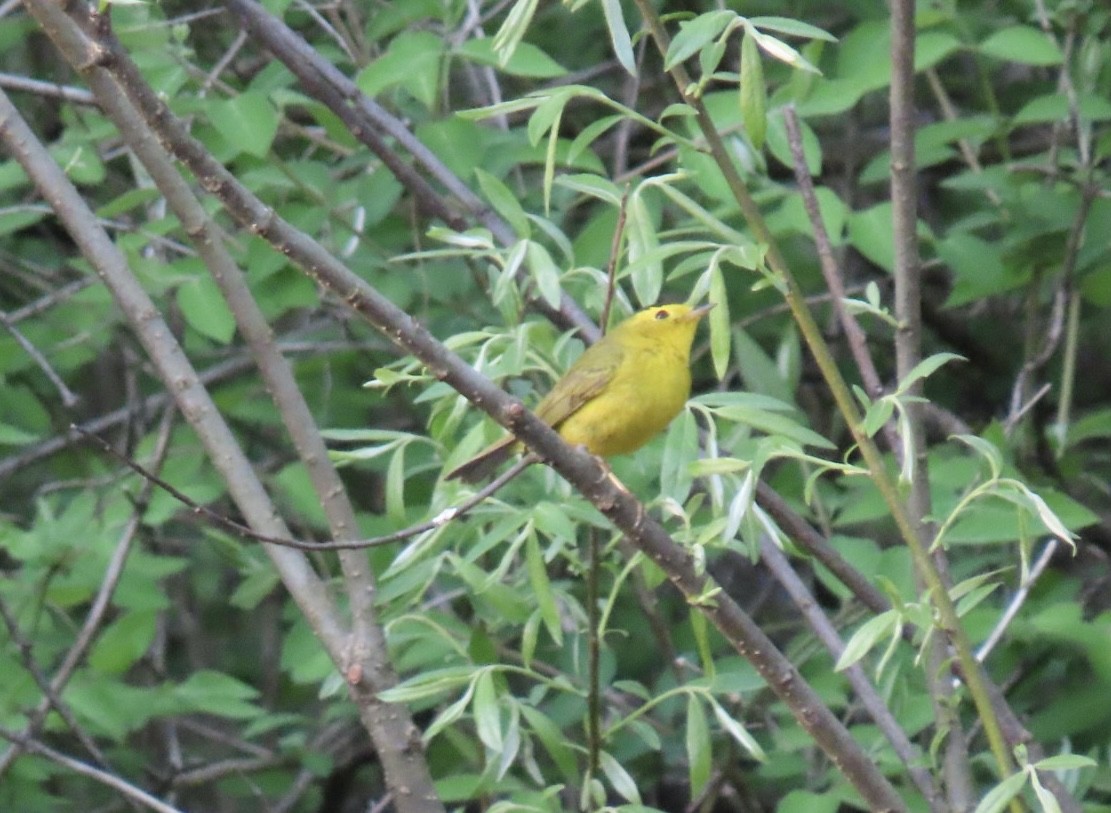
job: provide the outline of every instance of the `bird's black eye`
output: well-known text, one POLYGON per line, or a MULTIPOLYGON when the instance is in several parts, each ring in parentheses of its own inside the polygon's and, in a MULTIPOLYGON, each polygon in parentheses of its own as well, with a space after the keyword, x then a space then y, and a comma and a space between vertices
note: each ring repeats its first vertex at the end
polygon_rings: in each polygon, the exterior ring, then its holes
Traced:
POLYGON ((656 312, 654 319, 659 320, 663 320, 669 318, 670 314, 667 310, 660 310, 656 312))

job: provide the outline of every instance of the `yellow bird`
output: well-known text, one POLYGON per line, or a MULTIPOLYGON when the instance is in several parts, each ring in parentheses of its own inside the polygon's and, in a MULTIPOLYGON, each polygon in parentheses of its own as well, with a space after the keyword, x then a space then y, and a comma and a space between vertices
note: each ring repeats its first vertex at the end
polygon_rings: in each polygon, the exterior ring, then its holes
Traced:
MULTIPOLYGON (((697 307, 677 304, 646 308, 622 322, 580 356, 534 409, 537 416, 555 429, 570 445, 581 445, 594 454, 604 457, 632 453, 664 429, 683 407, 690 395, 689 353, 699 321, 714 305, 697 307)), ((445 478, 474 482, 484 479, 520 447, 518 441, 510 435, 496 442, 448 473, 445 478)))

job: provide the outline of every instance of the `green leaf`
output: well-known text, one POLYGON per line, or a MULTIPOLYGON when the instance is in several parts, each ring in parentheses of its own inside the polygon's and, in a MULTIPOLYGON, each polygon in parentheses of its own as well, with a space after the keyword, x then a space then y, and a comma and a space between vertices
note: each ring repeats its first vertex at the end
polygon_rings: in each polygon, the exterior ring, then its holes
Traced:
POLYGON ((621 764, 612 755, 605 751, 600 751, 599 756, 600 768, 613 789, 626 800, 635 804, 642 804, 636 781, 621 764))
POLYGON ((681 505, 689 494, 693 482, 689 469, 689 463, 693 460, 698 444, 698 429, 689 410, 684 410, 669 426, 666 432, 659 477, 661 494, 668 496, 681 505))
POLYGON ((887 271, 892 271, 894 267, 894 251, 892 217, 892 208, 890 203, 884 202, 867 209, 853 213, 849 219, 848 235, 850 244, 869 260, 887 271))
MULTIPOLYGON (((783 165, 790 168, 794 168, 794 158, 790 148, 782 110, 776 110, 768 117, 766 134, 768 151, 783 165)), ((816 177, 822 174, 822 152, 821 145, 816 135, 805 120, 800 120, 800 124, 803 152, 809 174, 816 177)))
POLYGON ((212 124, 228 143, 238 151, 259 157, 266 156, 277 132, 280 116, 265 94, 255 91, 245 91, 236 97, 209 102, 206 109, 212 124))
POLYGON ((850 637, 835 666, 835 671, 843 671, 860 660, 882 640, 898 634, 899 626, 898 614, 893 610, 888 610, 868 620, 850 637))
MULTIPOLYGON (((850 211, 836 192, 823 185, 814 189, 821 219, 832 245, 837 246, 844 244, 845 226, 850 211)), ((769 226, 776 232, 790 232, 808 237, 814 232, 801 195, 791 195, 783 203, 779 210, 772 212, 769 216, 769 226)))
POLYGON ((637 75, 636 62, 629 33, 622 12, 620 0, 601 0, 602 6, 607 28, 614 53, 621 65, 631 77, 637 75))
MULTIPOLYGON (((1056 93, 1038 97, 1026 103, 1015 115, 1012 121, 1013 125, 1039 124, 1067 121, 1072 113, 1069 99, 1063 94, 1056 93)), ((1099 96, 1085 95, 1078 100, 1077 107, 1080 117, 1092 122, 1106 121, 1111 119, 1111 101, 1099 96)))
POLYGON ((200 333, 223 345, 228 344, 234 335, 236 327, 234 318, 215 282, 208 276, 198 276, 186 282, 178 289, 176 297, 178 305, 187 323, 200 333))
POLYGON ((234 719, 248 719, 256 717, 263 712, 253 701, 260 695, 257 689, 229 675, 213 670, 200 670, 191 675, 174 689, 173 694, 176 699, 184 704, 187 709, 196 712, 234 719))
POLYGON ((435 108, 438 96, 444 43, 442 39, 430 31, 403 31, 393 39, 384 54, 361 70, 356 77, 356 84, 367 96, 374 97, 391 88, 401 87, 427 108, 435 108))
POLYGON ((518 237, 528 237, 531 232, 528 218, 516 195, 499 179, 480 167, 474 169, 476 178, 486 198, 494 208, 510 225, 518 237))
POLYGON ((542 244, 528 240, 526 252, 529 270, 544 301, 554 309, 558 309, 562 296, 562 291, 560 281, 560 271, 547 250, 542 244))
POLYGON ((702 703, 696 693, 690 693, 688 697, 686 721, 686 748, 688 763, 690 791, 693 796, 700 794, 710 777, 712 766, 712 750, 708 725, 702 703))
POLYGON ((27 445, 38 440, 38 437, 19 428, 5 423, 0 423, 0 445, 17 446, 27 445))
POLYGON ((406 444, 399 446, 391 458, 387 468, 385 496, 386 512, 391 521, 399 525, 404 524, 406 513, 404 490, 406 477, 405 462, 405 456, 406 444))
POLYGON ((979 44, 979 50, 986 55, 1023 64, 1039 66, 1059 65, 1063 60, 1063 54, 1054 40, 1045 33, 1030 26, 1017 25, 996 32, 979 44))
POLYGON ((899 384, 897 392, 902 393, 906 392, 919 380, 927 378, 943 365, 951 361, 968 361, 964 357, 953 353, 944 352, 932 355, 918 363, 904 378, 899 384))
POLYGON ((801 21, 789 18, 773 16, 758 16, 747 19, 748 24, 762 30, 771 30, 786 34, 805 38, 822 40, 830 42, 837 42, 836 37, 817 27, 801 21))
POLYGON ((558 608, 544 561, 536 535, 530 532, 526 541, 526 560, 531 590, 539 608, 546 629, 557 646, 562 646, 562 624, 558 608))
POLYGON ((1053 771, 1072 770, 1086 768, 1098 767, 1098 763, 1090 757, 1079 754, 1060 754, 1040 760, 1033 765, 1039 770, 1049 770, 1053 771))
POLYGON ((518 42, 509 59, 503 65, 494 50, 494 39, 490 37, 469 38, 458 47, 455 53, 460 56, 491 67, 496 67, 505 74, 527 78, 548 79, 566 75, 567 70, 539 47, 527 42, 518 42))
POLYGON ((437 696, 461 686, 472 682, 476 669, 472 664, 427 671, 421 673, 379 693, 379 699, 388 703, 407 703, 437 696))
POLYGON ((538 0, 517 0, 494 37, 493 46, 495 52, 498 56, 499 64, 503 66, 507 65, 528 28, 538 4, 538 0))
POLYGON ((83 186, 91 186, 103 183, 106 177, 106 169, 95 149, 88 145, 81 143, 76 144, 64 143, 51 148, 50 152, 55 161, 63 168, 67 176, 76 184, 83 186))
POLYGON ((728 296, 724 276, 719 264, 715 264, 710 273, 710 287, 708 301, 714 305, 708 316, 710 331, 711 351, 716 376, 720 380, 724 380, 729 366, 731 351, 731 338, 728 296))
MULTIPOLYGON (((612 127, 624 120, 624 116, 617 114, 597 119, 585 126, 572 141, 567 151, 567 162, 574 164, 583 150, 587 149, 591 144, 612 127)), ((567 176, 561 176, 555 183, 561 184, 567 176)))
POLYGON ((840 801, 837 794, 825 792, 817 793, 799 790, 791 790, 781 799, 776 807, 776 813, 836 813, 840 808, 840 801))
POLYGON ((767 127, 767 96, 763 73, 762 61, 754 37, 747 31, 742 40, 740 66, 740 107, 746 131, 753 146, 757 151, 763 148, 767 127))
POLYGON ((1018 795, 1027 780, 1027 774, 1020 771, 1004 780, 993 788, 981 801, 974 813, 998 813, 1004 809, 1014 797, 1018 795))
POLYGON ((775 362, 764 350, 745 330, 735 330, 734 341, 736 349, 735 357, 743 380, 747 389, 752 392, 768 395, 780 403, 791 403, 794 395, 789 389, 775 362))
POLYGON ((5 207, 0 213, 0 237, 20 231, 46 218, 48 214, 46 210, 38 208, 5 207))
POLYGON ((523 716, 565 779, 569 782, 579 775, 574 751, 569 744, 568 739, 554 722, 542 712, 526 703, 521 703, 520 709, 523 716))
POLYGON ((472 710, 479 739, 487 748, 496 753, 502 751, 503 741, 498 698, 492 670, 484 670, 476 679, 472 710))
POLYGON ((719 10, 702 14, 692 19, 681 22, 679 30, 670 42, 664 64, 665 70, 669 70, 679 63, 683 62, 718 36, 729 24, 738 19, 734 11, 719 10))
POLYGON ((1029 771, 1028 775, 1030 783, 1041 806, 1043 813, 1062 813, 1060 805, 1054 794, 1044 787, 1036 771, 1029 771))
POLYGON ((716 718, 724 730, 751 756, 759 762, 767 762, 767 755, 759 744, 745 728, 737 721, 714 699, 710 698, 710 702, 716 718))
POLYGON ((775 59, 785 63, 797 69, 820 74, 819 70, 813 65, 794 48, 776 37, 760 33, 749 27, 748 32, 752 35, 760 49, 775 59))
POLYGON ((165 705, 165 691, 151 687, 137 688, 83 669, 74 675, 62 696, 77 718, 88 726, 89 732, 96 736, 108 736, 120 743, 128 732, 136 730, 147 723, 153 716, 162 712, 165 705))
POLYGON ((915 58, 914 71, 919 73, 936 65, 961 48, 961 43, 959 39, 950 33, 942 31, 931 31, 920 34, 915 45, 915 58))
POLYGON ((151 611, 137 611, 127 613, 108 624, 97 640, 89 656, 89 663, 94 669, 107 674, 121 674, 133 665, 146 653, 154 638, 158 613, 151 611))
POLYGON ((658 260, 647 261, 659 247, 659 243, 654 222, 644 199, 643 190, 639 188, 629 196, 627 203, 626 232, 628 243, 628 260, 631 267, 632 285, 638 301, 644 308, 656 303, 662 286, 663 276, 662 264, 658 260))
POLYGON ((965 232, 955 232, 946 236, 937 246, 938 255, 953 271, 954 283, 946 302, 946 307, 955 308, 1015 289, 1026 282, 1022 276, 1014 272, 1004 256, 1003 247, 996 241, 989 241, 965 232))
POLYGON ((477 676, 474 680, 470 681, 464 693, 455 701, 441 711, 425 730, 422 738, 426 743, 430 741, 440 732, 461 718, 474 695, 477 676))

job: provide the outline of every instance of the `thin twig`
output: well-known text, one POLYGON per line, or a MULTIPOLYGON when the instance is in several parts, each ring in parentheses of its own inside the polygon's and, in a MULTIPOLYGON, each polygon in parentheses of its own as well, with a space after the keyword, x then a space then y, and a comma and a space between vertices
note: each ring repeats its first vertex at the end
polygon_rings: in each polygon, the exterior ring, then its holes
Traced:
POLYGON ((71 409, 78 403, 79 399, 66 385, 47 360, 14 324, 6 313, 0 310, 0 325, 7 329, 17 343, 40 369, 58 392, 63 404, 67 409, 71 409))
POLYGON ((1056 537, 1050 537, 1043 550, 1012 597, 1007 607, 1001 615, 992 631, 978 648, 976 654, 977 659, 983 662, 999 642, 1007 629, 1028 597, 1033 586, 1049 564, 1060 543, 1056 537))
POLYGON ((72 425, 71 430, 75 431, 98 444, 102 450, 145 479, 165 491, 193 512, 215 525, 246 539, 299 550, 314 552, 361 549, 380 546, 404 540, 437 529, 466 514, 539 459, 535 455, 527 454, 504 473, 459 505, 445 510, 432 519, 387 535, 365 539, 318 542, 305 541, 260 533, 196 502, 174 486, 116 450, 100 437, 76 425, 72 425))
POLYGON ((71 87, 8 73, 0 73, 0 87, 14 91, 32 93, 45 98, 58 99, 79 105, 96 106, 95 97, 89 91, 82 88, 71 87))
MULTIPOLYGON (((796 180, 810 223, 822 273, 831 295, 832 307, 844 332, 852 355, 867 393, 874 400, 883 394, 884 389, 867 345, 867 338, 855 317, 845 305, 846 293, 842 271, 834 255, 832 245, 822 217, 813 182, 807 167, 797 115, 793 105, 787 105, 783 111, 796 180)), ((901 449, 894 423, 890 421, 883 426, 884 437, 890 449, 898 456, 901 449)))
POLYGON ((20 746, 30 752, 37 754, 74 772, 90 778, 121 793, 126 798, 144 805, 159 813, 182 813, 184 812, 160 800, 133 784, 115 775, 102 770, 50 748, 38 741, 6 728, 0 728, 0 737, 20 746))

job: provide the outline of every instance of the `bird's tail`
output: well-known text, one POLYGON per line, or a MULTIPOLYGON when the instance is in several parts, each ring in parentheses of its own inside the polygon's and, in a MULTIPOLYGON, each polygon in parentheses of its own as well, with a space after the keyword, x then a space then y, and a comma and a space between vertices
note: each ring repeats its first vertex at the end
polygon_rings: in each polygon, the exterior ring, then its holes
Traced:
POLYGON ((516 451, 518 444, 514 437, 509 436, 494 443, 454 469, 445 475, 446 480, 459 479, 467 483, 475 483, 485 479, 489 476, 516 451))

